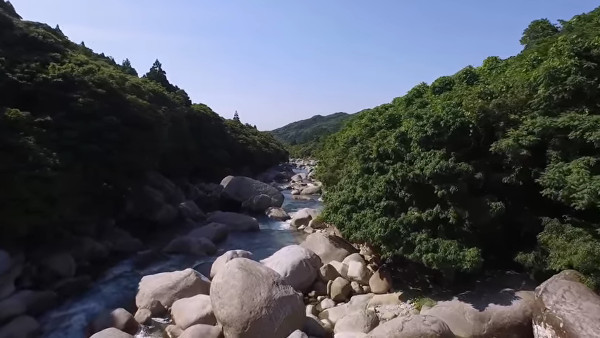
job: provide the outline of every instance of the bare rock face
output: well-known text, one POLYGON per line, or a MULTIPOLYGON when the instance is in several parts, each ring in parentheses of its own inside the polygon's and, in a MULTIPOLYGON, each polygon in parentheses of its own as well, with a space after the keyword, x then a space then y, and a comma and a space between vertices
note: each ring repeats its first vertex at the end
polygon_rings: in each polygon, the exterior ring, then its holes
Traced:
POLYGON ((322 263, 325 264, 335 260, 341 262, 348 256, 358 251, 349 243, 342 238, 334 235, 328 235, 320 233, 314 233, 309 235, 301 245, 317 254, 321 259, 322 263))
POLYGON ((262 264, 272 269, 281 275, 288 284, 298 291, 303 292, 309 289, 317 277, 321 262, 319 257, 313 252, 298 245, 291 245, 282 248, 270 256, 261 261, 262 264))
POLYGON ((210 297, 217 322, 222 325, 225 338, 263 338, 267 337, 278 338, 286 338, 294 331, 302 328, 306 316, 302 295, 294 290, 279 274, 257 262, 244 258, 237 258, 227 263, 213 280, 210 291, 210 297))
POLYGON ((534 338, 564 338, 587 337, 600 337, 600 297, 582 283, 583 277, 580 273, 572 270, 565 270, 549 279, 535 289, 535 302, 533 314, 534 338))
POLYGON ((413 315, 415 316, 408 315, 410 316, 401 317, 391 320, 378 326, 368 334, 368 338, 454 338, 455 336, 447 325, 441 319, 431 316, 413 315))
POLYGON ((208 294, 210 289, 210 281, 204 276, 192 269, 187 269, 180 271, 168 272, 145 276, 140 281, 136 298, 136 304, 138 308, 138 312, 143 309, 149 310, 152 315, 158 315, 166 309, 170 308, 176 300, 195 296, 199 294, 208 294))

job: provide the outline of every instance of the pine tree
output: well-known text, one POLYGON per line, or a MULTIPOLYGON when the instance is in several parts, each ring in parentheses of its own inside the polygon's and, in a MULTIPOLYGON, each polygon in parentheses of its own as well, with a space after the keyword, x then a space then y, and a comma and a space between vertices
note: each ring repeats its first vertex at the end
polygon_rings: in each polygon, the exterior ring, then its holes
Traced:
POLYGON ((161 62, 157 59, 153 65, 150 69, 148 73, 146 73, 143 77, 153 81, 161 85, 170 92, 174 92, 178 89, 169 82, 167 78, 166 73, 162 68, 161 62))
POLYGON ((138 74, 131 64, 130 60, 127 58, 122 62, 121 66, 122 70, 126 73, 131 75, 138 76, 138 74))

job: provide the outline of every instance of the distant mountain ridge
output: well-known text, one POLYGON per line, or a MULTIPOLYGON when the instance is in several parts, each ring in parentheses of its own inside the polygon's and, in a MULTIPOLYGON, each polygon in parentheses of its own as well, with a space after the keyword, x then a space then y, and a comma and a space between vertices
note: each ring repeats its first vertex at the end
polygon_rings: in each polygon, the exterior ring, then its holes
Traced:
POLYGON ((289 145, 298 145, 307 143, 318 140, 324 137, 339 131, 344 124, 352 115, 344 112, 339 112, 325 116, 316 115, 308 119, 297 121, 271 131, 269 132, 277 139, 289 145))

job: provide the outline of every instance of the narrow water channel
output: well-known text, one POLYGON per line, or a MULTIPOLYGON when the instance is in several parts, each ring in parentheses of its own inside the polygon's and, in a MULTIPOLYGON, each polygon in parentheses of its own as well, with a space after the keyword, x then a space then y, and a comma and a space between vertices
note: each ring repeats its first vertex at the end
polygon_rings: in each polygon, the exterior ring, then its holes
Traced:
MULTIPOLYGON (((166 256, 142 268, 138 268, 132 259, 125 260, 108 270, 102 277, 98 279, 90 289, 84 293, 65 301, 62 305, 47 313, 41 318, 42 336, 52 338, 86 338, 86 330, 88 323, 104 310, 122 307, 130 310, 134 310, 134 301, 138 283, 142 276, 162 272, 180 270, 191 267, 208 276, 212 262, 225 251, 235 249, 242 249, 252 252, 256 260, 263 259, 286 245, 296 244, 301 239, 295 231, 290 230, 288 223, 272 220, 266 217, 259 217, 261 231, 249 233, 231 233, 225 242, 218 244, 218 252, 213 256, 200 258, 180 255, 166 256)), ((285 198, 283 208, 288 212, 294 212, 302 208, 313 208, 318 209, 322 207, 316 196, 308 200, 293 200, 289 191, 283 191, 285 198)))

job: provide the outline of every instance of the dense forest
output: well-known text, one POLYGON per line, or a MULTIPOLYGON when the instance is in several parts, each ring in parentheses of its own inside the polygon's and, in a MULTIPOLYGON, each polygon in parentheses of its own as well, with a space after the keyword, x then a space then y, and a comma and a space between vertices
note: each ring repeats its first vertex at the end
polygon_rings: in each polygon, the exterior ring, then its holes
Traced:
POLYGON ((307 158, 314 157, 322 147, 324 141, 326 137, 340 130, 343 126, 353 115, 341 112, 336 113, 324 116, 320 115, 316 115, 308 119, 297 121, 270 132, 277 139, 285 144, 292 157, 307 158))
POLYGON ((159 61, 154 63, 148 73, 139 78, 128 59, 118 65, 113 58, 95 53, 83 44, 71 43, 58 27, 52 28, 45 24, 22 20, 9 2, 0 0, 0 143, 0 238, 7 240, 25 237, 35 232, 43 236, 66 227, 74 227, 117 213, 124 195, 145 172, 157 170, 168 177, 195 180, 218 180, 230 173, 255 173, 279 162, 287 160, 287 151, 273 137, 237 120, 224 120, 204 104, 193 104, 185 91, 170 83, 159 61))
POLYGON ((469 66, 450 76, 440 77, 431 84, 421 83, 391 102, 361 113, 350 121, 345 128, 328 139, 320 156, 319 174, 327 188, 325 218, 337 225, 350 240, 370 242, 386 257, 402 257, 439 271, 446 277, 461 276, 492 268, 526 269, 539 278, 558 270, 573 268, 587 275, 591 285, 600 286, 600 144, 600 8, 554 25, 548 20, 536 20, 525 29, 521 41, 523 52, 507 59, 488 57, 480 67, 469 66))

